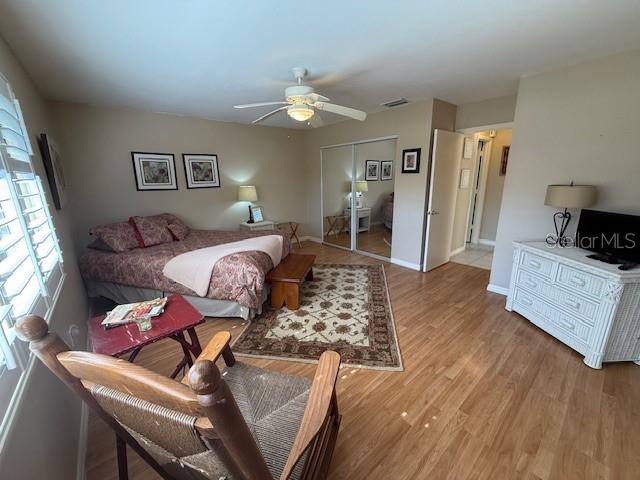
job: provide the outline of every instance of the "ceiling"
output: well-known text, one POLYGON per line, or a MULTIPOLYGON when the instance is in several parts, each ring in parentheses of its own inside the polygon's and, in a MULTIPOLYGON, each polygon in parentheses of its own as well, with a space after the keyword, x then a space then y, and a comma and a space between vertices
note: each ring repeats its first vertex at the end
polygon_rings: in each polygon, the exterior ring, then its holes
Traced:
MULTIPOLYGON (((636 0, 526 0, 440 1, 325 0, 321 2, 245 0, 2 0, 0 7, 0 33, 10 45, 46 97, 58 100, 197 116, 246 124, 269 109, 236 110, 234 104, 282 99, 284 88, 292 82, 291 67, 300 65, 309 69, 311 85, 337 103, 373 112, 384 109, 379 104, 402 96, 414 102, 433 96, 457 104, 516 93, 518 77, 625 50, 640 48, 640 3, 636 0)), ((266 121, 265 125, 301 127, 280 113, 266 121)), ((342 118, 322 113, 327 124, 342 118)))

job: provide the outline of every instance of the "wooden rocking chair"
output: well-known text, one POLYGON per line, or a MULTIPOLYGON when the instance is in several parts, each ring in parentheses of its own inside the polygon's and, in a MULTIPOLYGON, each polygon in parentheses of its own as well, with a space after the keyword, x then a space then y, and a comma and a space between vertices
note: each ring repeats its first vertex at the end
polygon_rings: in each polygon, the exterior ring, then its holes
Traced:
POLYGON ((116 432, 119 479, 127 480, 126 445, 130 446, 164 479, 219 479, 248 480, 325 479, 328 470, 341 419, 336 401, 335 386, 341 358, 336 352, 323 352, 312 383, 304 378, 269 371, 235 361, 229 345, 230 333, 222 332, 215 335, 181 383, 121 359, 80 351, 73 351, 54 333, 49 333, 47 323, 39 316, 26 316, 17 323, 16 330, 21 339, 30 342, 30 348, 43 363, 84 401, 116 432), (215 363, 221 354, 227 367, 221 373, 215 363))

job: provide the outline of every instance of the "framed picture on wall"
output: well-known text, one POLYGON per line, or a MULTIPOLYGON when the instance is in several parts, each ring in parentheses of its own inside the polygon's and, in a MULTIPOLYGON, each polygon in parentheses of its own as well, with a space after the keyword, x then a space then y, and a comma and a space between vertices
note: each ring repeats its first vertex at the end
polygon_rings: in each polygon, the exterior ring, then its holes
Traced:
POLYGON ((378 181, 379 177, 380 162, 376 160, 367 160, 365 167, 365 174, 366 172, 365 179, 368 181, 378 181))
POLYGON ((209 155, 199 154, 183 154, 183 159, 185 171, 185 175, 188 189, 201 188, 214 188, 221 187, 218 166, 218 160, 217 155, 213 154, 209 155))
POLYGON ((60 210, 66 203, 66 195, 67 185, 63 167, 62 159, 55 141, 53 141, 49 135, 43 133, 39 136, 38 141, 54 205, 56 210, 60 210))
POLYGON ((415 148, 413 149, 404 149, 402 155, 402 173, 419 173, 420 164, 421 148, 415 148))
POLYGON ((381 168, 380 179, 383 181, 388 180, 392 180, 393 176, 393 161, 381 161, 381 168))
POLYGON ((141 191, 164 190, 178 190, 176 179, 174 154, 138 152, 132 152, 133 167, 137 190, 141 191))
POLYGON ((506 174, 508 162, 508 158, 510 150, 510 145, 506 145, 508 146, 503 146, 502 151, 500 170, 499 175, 501 176, 505 176, 506 174))

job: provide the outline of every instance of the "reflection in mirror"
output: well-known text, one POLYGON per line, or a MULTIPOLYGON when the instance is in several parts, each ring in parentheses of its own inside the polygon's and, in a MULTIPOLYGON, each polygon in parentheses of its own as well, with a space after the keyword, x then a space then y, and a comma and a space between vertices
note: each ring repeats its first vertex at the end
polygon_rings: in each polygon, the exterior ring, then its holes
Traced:
MULTIPOLYGON (((396 139, 391 139, 359 144, 355 144, 356 180, 357 220, 356 249, 386 258, 391 258, 391 248, 393 221, 393 209, 396 145, 396 139)), ((350 214, 350 208, 345 213, 350 214)))
POLYGON ((351 195, 353 165, 352 159, 352 145, 335 147, 321 149, 322 174, 323 242, 344 248, 351 249, 349 206, 351 195))

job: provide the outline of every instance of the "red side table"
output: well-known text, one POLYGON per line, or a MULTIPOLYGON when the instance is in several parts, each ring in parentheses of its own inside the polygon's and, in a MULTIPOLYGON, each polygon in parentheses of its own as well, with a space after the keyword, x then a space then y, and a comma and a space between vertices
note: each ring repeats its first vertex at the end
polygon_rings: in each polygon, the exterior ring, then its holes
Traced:
POLYGON ((175 378, 187 365, 191 368, 194 359, 198 357, 202 351, 195 328, 199 324, 204 322, 204 316, 180 295, 170 295, 168 299, 164 312, 160 315, 152 319, 152 329, 145 332, 140 332, 136 324, 129 324, 105 330, 101 323, 106 315, 97 316, 90 319, 88 329, 93 352, 118 357, 129 353, 128 361, 133 362, 143 347, 169 337, 179 343, 183 351, 184 356, 170 377, 175 378), (190 342, 185 338, 185 331, 189 334, 190 342))

